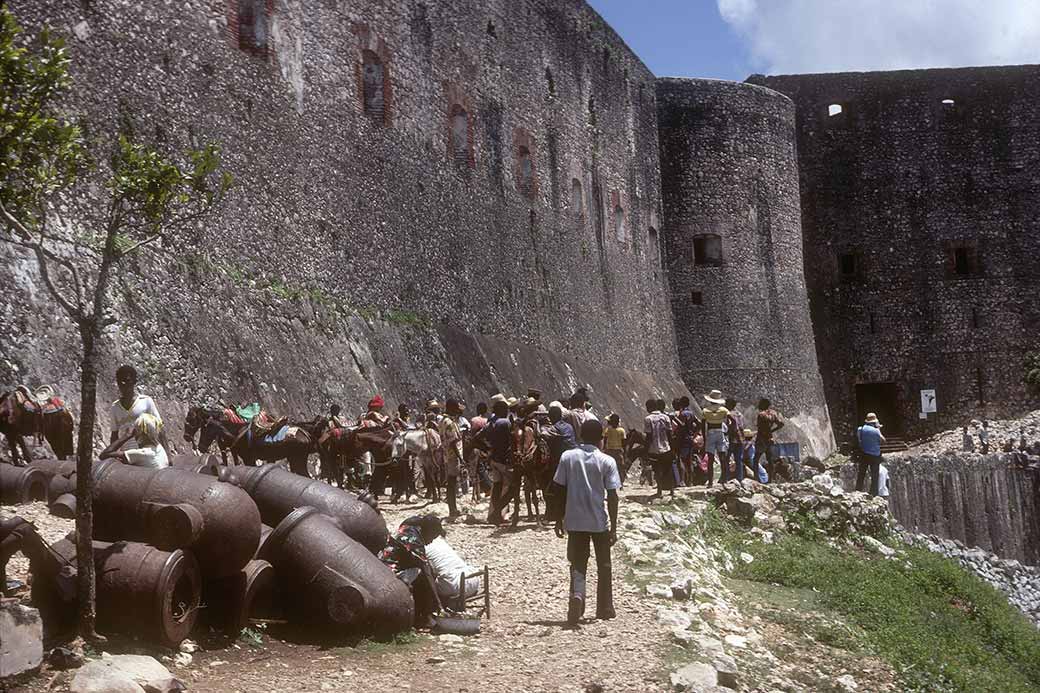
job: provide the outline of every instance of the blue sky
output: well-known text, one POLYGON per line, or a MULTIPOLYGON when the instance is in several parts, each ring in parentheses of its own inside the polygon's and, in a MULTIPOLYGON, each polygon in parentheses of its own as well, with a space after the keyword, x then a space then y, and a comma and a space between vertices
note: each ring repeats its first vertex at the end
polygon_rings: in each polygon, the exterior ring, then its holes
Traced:
POLYGON ((722 18, 715 0, 589 0, 589 2, 624 39, 656 76, 707 77, 735 80, 743 80, 754 71, 749 68, 743 41, 722 18))
POLYGON ((752 73, 773 74, 1040 63, 1040 0, 589 0, 590 4, 606 19, 657 76, 691 76, 742 80, 752 73))

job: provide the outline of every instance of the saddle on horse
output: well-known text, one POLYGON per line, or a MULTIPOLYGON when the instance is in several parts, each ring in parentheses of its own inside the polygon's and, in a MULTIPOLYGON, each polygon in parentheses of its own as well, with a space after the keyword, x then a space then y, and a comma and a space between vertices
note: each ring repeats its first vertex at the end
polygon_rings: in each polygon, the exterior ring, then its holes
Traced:
POLYGON ((50 414, 65 410, 65 402, 57 396, 53 387, 49 385, 41 385, 34 391, 25 385, 21 385, 16 388, 16 399, 26 412, 37 414, 50 414))
POLYGON ((33 432, 37 445, 42 445, 44 436, 44 416, 58 413, 65 410, 65 402, 57 396, 53 387, 49 385, 42 385, 33 390, 24 385, 19 385, 16 389, 14 394, 17 404, 23 409, 25 413, 33 418, 33 432))

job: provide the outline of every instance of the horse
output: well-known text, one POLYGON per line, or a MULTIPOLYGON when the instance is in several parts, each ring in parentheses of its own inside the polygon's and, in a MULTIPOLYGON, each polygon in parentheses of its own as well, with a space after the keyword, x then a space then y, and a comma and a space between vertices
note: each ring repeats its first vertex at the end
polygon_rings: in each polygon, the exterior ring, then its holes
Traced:
POLYGON ((306 427, 285 423, 261 438, 254 435, 251 426, 246 425, 230 444, 229 451, 248 466, 255 466, 258 461, 267 462, 276 462, 284 459, 288 461, 291 472, 310 478, 307 463, 308 457, 315 449, 315 440, 306 427))
POLYGON ((23 385, 14 390, 0 394, 0 432, 6 436, 11 450, 13 463, 20 466, 25 464, 32 458, 23 436, 34 435, 39 445, 46 439, 57 459, 66 460, 74 454, 73 436, 75 421, 62 400, 52 395, 44 401, 40 401, 23 385), (25 460, 20 460, 19 447, 25 460))
POLYGON ((207 453, 214 442, 218 444, 224 466, 228 465, 228 453, 232 451, 232 459, 235 464, 241 464, 242 460, 232 450, 232 445, 247 424, 231 410, 219 407, 206 408, 196 405, 188 409, 184 425, 184 439, 195 447, 194 440, 196 433, 200 436, 196 449, 201 453, 207 453))
POLYGON ((378 484, 385 479, 385 469, 389 464, 392 450, 391 441, 393 432, 390 428, 356 427, 329 428, 318 439, 317 449, 321 463, 322 477, 327 483, 335 484, 342 488, 364 487, 363 474, 358 473, 358 461, 367 451, 373 458, 372 488, 377 497, 382 490, 378 484))

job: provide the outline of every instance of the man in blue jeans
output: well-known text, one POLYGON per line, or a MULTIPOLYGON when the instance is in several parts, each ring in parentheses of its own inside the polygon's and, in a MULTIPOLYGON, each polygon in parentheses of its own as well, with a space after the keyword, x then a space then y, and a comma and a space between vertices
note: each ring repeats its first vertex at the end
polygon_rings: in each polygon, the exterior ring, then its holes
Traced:
POLYGON ((858 463, 857 486, 857 491, 863 491, 866 473, 869 466, 871 474, 871 480, 870 493, 873 497, 879 494, 879 479, 880 467, 882 459, 880 445, 886 441, 880 430, 881 426, 876 413, 868 413, 864 425, 857 429, 857 436, 860 452, 858 463))
POLYGON ((586 599, 586 576, 591 543, 595 550, 597 567, 597 586, 596 619, 610 619, 615 617, 612 594, 612 571, 610 553, 611 547, 616 541, 618 501, 617 490, 621 484, 616 462, 596 447, 603 437, 602 423, 595 419, 588 419, 581 424, 581 445, 562 454, 554 479, 554 498, 564 509, 562 519, 557 519, 554 527, 556 535, 561 538, 567 533, 567 557, 570 564, 570 591, 567 619, 568 626, 576 626, 584 614, 586 599))

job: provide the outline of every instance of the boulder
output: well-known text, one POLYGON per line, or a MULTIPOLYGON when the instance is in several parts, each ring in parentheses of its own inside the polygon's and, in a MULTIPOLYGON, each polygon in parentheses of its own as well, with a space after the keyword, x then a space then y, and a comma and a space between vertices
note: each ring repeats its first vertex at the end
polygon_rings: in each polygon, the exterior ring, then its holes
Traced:
POLYGON ((695 662, 684 666, 671 674, 670 679, 674 689, 681 691, 709 691, 715 689, 717 682, 717 672, 711 665, 700 662, 695 662))
POLYGON ((137 655, 106 655, 100 659, 89 662, 78 670, 72 680, 69 689, 70 693, 174 693, 185 690, 186 686, 172 675, 170 671, 152 657, 137 655))
POLYGON ((716 672, 718 685, 733 689, 738 688, 738 671, 736 661, 729 655, 722 654, 717 656, 712 660, 712 665, 716 672))
POLYGON ((662 607, 658 609, 657 616, 658 620, 664 625, 672 627, 678 627, 686 630, 692 623, 692 618, 687 612, 662 607))
POLYGON ((0 679, 30 671, 39 667, 43 659, 43 627, 38 610, 20 605, 17 601, 5 602, 0 600, 0 679))

